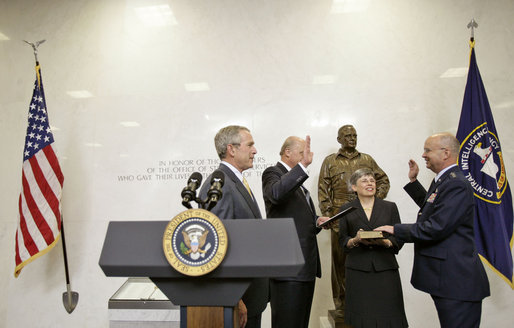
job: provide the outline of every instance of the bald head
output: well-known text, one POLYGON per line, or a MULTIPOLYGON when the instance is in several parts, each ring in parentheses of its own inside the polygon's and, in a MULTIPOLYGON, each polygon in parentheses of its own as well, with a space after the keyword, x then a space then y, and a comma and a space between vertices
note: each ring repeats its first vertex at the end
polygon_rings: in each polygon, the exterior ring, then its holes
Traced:
POLYGON ((295 145, 304 141, 300 138, 295 136, 289 136, 284 142, 281 148, 279 155, 282 157, 286 150, 291 148, 295 145))
POLYGON ((433 172, 438 173, 445 168, 449 166, 457 163, 457 161, 460 149, 460 143, 455 137, 455 136, 449 133, 439 133, 431 136, 425 141, 424 150, 422 157, 425 159, 427 168, 431 169, 433 172))
POLYGON ((295 136, 289 136, 284 142, 281 148, 280 152, 281 160, 285 163, 291 168, 295 166, 302 160, 304 152, 305 142, 303 139, 295 136))
POLYGON ((434 135, 431 137, 438 139, 441 148, 444 148, 448 150, 450 154, 450 156, 453 162, 456 162, 459 154, 460 148, 460 144, 457 138, 453 135, 449 133, 439 133, 434 135))

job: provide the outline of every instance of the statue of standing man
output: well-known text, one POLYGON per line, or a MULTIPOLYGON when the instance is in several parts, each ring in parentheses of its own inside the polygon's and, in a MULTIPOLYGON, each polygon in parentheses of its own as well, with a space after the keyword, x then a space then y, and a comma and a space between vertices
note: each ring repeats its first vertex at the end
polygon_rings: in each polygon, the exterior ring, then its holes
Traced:
MULTIPOLYGON (((356 147, 357 143, 357 134, 355 128, 351 125, 344 125, 338 131, 337 141, 342 145, 339 151, 328 156, 323 161, 320 173, 318 187, 318 192, 319 206, 323 215, 330 217, 338 213, 339 208, 344 204, 356 199, 356 195, 352 190, 349 181, 352 174, 357 170, 363 168, 369 168, 374 172, 377 190, 376 196, 382 199, 386 197, 390 187, 389 180, 385 172, 381 169, 370 155, 357 151, 356 147)), ((345 255, 339 244, 339 227, 336 223, 331 229, 331 241, 332 257, 331 274, 332 290, 335 307, 335 312, 329 311, 330 316, 337 322, 342 322, 344 315, 345 293, 345 255)))

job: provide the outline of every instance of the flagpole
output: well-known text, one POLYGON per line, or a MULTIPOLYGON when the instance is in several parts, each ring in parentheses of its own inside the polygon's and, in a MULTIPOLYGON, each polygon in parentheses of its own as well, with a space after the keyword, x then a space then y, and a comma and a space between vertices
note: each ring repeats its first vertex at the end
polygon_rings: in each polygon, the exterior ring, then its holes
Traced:
MULTIPOLYGON (((72 313, 76 306, 78 302, 79 295, 77 292, 71 291, 71 285, 69 275, 66 246, 65 239, 63 217, 61 213, 61 235, 63 252, 65 272, 67 291, 63 293, 63 304, 65 308, 68 313, 72 313)), ((41 81, 39 67, 39 62, 37 57, 38 51, 38 47, 47 40, 41 40, 33 43, 23 40, 26 43, 32 46, 34 53, 36 64, 36 72, 38 80, 38 85, 41 86, 41 81)))
POLYGON ((67 256, 64 228, 63 220, 63 216, 61 214, 61 234, 63 250, 63 253, 65 269, 66 283, 67 291, 63 293, 63 302, 64 306, 68 313, 73 312, 78 302, 79 295, 77 292, 71 291, 71 285, 69 275, 67 256))

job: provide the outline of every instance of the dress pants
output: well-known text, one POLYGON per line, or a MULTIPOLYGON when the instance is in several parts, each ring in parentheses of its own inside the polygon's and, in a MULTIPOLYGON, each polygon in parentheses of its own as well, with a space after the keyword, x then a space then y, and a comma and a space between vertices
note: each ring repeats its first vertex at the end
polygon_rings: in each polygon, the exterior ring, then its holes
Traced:
POLYGON ((252 317, 248 317, 247 319, 247 323, 245 327, 246 328, 261 328, 261 320, 262 314, 258 314, 258 315, 252 317))
POLYGON ((441 327, 442 328, 478 328, 480 325, 482 305, 482 301, 462 301, 438 297, 432 295, 437 311, 441 327))
POLYGON ((272 328, 308 328, 311 308, 315 285, 315 280, 309 281, 283 281, 270 279, 271 308, 272 312, 272 328))

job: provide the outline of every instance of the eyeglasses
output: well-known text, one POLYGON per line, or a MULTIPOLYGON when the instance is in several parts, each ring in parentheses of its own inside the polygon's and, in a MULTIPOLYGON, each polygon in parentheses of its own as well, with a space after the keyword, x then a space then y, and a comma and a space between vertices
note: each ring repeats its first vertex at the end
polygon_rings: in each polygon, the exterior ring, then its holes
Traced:
POLYGON ((358 182, 361 182, 366 184, 369 183, 376 183, 375 179, 371 178, 373 179, 359 179, 358 182))
POLYGON ((447 150, 447 148, 440 148, 433 150, 435 149, 432 149, 424 148, 424 153, 427 154, 433 151, 438 150, 447 150))

